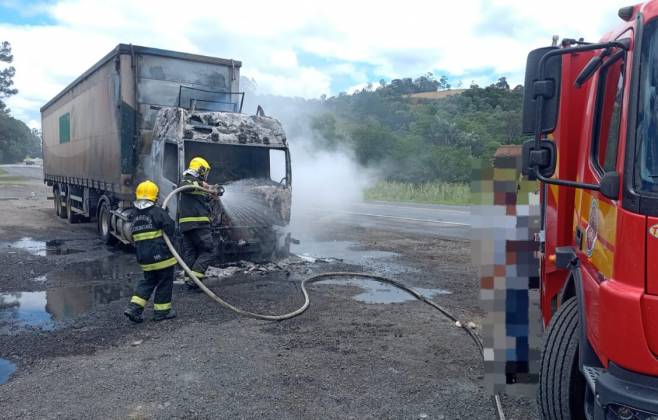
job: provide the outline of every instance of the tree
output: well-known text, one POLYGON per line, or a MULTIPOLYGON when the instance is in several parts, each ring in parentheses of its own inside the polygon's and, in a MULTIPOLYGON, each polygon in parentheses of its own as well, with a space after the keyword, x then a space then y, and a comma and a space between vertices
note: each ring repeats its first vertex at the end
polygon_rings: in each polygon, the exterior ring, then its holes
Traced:
POLYGON ((500 77, 496 83, 495 82, 495 87, 499 89, 508 90, 510 90, 510 87, 506 79, 506 77, 500 77))
MULTIPOLYGON (((19 91, 13 87, 13 78, 15 75, 15 69, 13 66, 9 66, 0 71, 0 112, 8 114, 9 110, 2 99, 14 95, 19 91)), ((0 45, 0 62, 10 64, 13 62, 13 57, 10 43, 4 40, 0 45)))
POLYGON ((21 161, 28 156, 33 157, 41 156, 41 141, 39 137, 22 122, 4 113, 0 113, 0 163, 13 163, 21 161))
POLYGON ((450 83, 448 83, 448 79, 447 76, 443 75, 442 75, 439 80, 438 83, 438 89, 441 90, 449 90, 451 87, 450 83))

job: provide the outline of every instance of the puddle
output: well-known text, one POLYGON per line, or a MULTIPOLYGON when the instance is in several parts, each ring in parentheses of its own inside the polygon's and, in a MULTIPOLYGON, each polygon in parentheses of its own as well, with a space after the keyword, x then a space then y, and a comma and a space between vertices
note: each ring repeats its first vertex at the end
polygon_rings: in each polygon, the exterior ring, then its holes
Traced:
POLYGON ((126 299, 132 294, 134 281, 125 281, 118 283, 104 283, 85 286, 54 288, 46 291, 32 292, 21 292, 0 294, 0 331, 5 327, 13 326, 38 328, 44 330, 52 330, 55 326, 55 322, 65 320, 95 310, 98 306, 122 299, 126 299))
POLYGON ((366 250, 361 248, 357 242, 345 241, 324 241, 326 242, 308 240, 306 241, 302 240, 300 244, 291 246, 291 252, 298 254, 303 257, 326 258, 335 258, 349 264, 360 265, 385 275, 397 274, 405 272, 416 272, 417 270, 389 260, 399 256, 399 254, 393 252, 374 250, 366 250))
POLYGON ((5 383, 16 370, 16 365, 11 362, 5 359, 0 358, 0 385, 5 383))
POLYGON ((36 328, 44 330, 51 330, 56 327, 56 322, 94 311, 98 307, 120 299, 127 299, 132 293, 135 282, 142 276, 132 254, 126 256, 118 254, 96 261, 73 264, 65 269, 52 272, 33 278, 35 282, 43 283, 52 286, 45 291, 4 293, 0 295, 0 332, 10 330, 15 327, 24 328, 36 328))
POLYGON ((24 237, 16 241, 0 242, 0 248, 9 249, 9 250, 16 249, 29 252, 31 254, 36 256, 57 255, 64 255, 82 252, 83 250, 69 248, 64 241, 60 240, 43 241, 35 240, 30 237, 24 237))
MULTIPOLYGON (((332 279, 319 281, 317 284, 339 285, 357 286, 364 291, 353 296, 354 300, 370 304, 383 304, 400 303, 417 300, 416 298, 406 292, 391 285, 373 280, 363 279, 347 279, 345 280, 332 279)), ((452 294, 449 290, 442 289, 412 288, 426 298, 432 298, 438 295, 452 294)))
POLYGON ((0 323, 9 323, 26 327, 40 327, 44 329, 52 329, 53 324, 51 316, 45 311, 46 301, 46 291, 40 291, 38 292, 21 292, 0 294, 0 323))

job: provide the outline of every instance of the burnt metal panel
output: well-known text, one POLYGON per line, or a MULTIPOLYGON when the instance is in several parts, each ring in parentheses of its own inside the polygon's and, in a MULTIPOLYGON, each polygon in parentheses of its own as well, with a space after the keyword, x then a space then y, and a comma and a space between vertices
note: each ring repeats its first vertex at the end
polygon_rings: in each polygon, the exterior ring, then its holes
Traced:
POLYGON ((134 108, 125 102, 122 101, 119 106, 121 119, 120 125, 121 129, 120 137, 121 141, 121 174, 130 174, 134 173, 135 165, 135 154, 136 118, 136 112, 134 108))

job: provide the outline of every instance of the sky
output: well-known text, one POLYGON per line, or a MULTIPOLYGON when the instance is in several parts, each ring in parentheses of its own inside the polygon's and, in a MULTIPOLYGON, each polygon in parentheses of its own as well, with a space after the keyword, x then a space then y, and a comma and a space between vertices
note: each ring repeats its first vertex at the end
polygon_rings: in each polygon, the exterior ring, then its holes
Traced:
POLYGON ((15 84, 20 93, 6 100, 14 116, 34 127, 40 127, 39 108, 119 43, 126 43, 242 60, 242 75, 256 81, 258 93, 312 98, 360 89, 371 83, 402 77, 417 77, 428 72, 447 76, 453 85, 488 84, 505 75, 513 86, 522 82, 526 56, 531 49, 550 44, 552 36, 597 40, 620 22, 616 11, 627 4, 612 0, 438 0, 431 1, 409 0, 392 2, 344 0, 321 1, 253 0, 246 2, 215 0, 202 1, 132 0, 98 1, 76 0, 0 0, 0 41, 10 41, 14 52, 15 84))

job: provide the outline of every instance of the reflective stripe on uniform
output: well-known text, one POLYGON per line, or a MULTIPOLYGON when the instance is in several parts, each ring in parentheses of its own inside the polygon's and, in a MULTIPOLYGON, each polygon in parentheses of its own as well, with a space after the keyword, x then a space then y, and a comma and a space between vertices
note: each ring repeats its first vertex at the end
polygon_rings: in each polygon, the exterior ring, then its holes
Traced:
POLYGON ((205 277, 205 273, 203 273, 192 270, 192 272, 197 278, 201 278, 205 277))
POLYGON ((151 271, 166 268, 175 265, 177 262, 175 258, 171 256, 171 258, 161 261, 155 263, 147 264, 142 264, 140 265, 143 271, 151 271))
POLYGON ((198 216, 194 217, 184 217, 179 219, 179 223, 194 222, 210 222, 210 218, 207 216, 198 216))
POLYGON ((147 302, 148 301, 136 295, 133 295, 130 302, 138 305, 142 307, 144 307, 146 304, 147 302))
POLYGON ((163 233, 162 230, 158 230, 154 231, 140 233, 137 233, 133 234, 133 238, 135 241, 139 241, 153 239, 161 237, 163 233))
POLYGON ((171 309, 172 308, 172 304, 170 301, 169 303, 165 303, 161 304, 155 303, 154 306, 154 310, 157 311, 166 311, 171 309))

